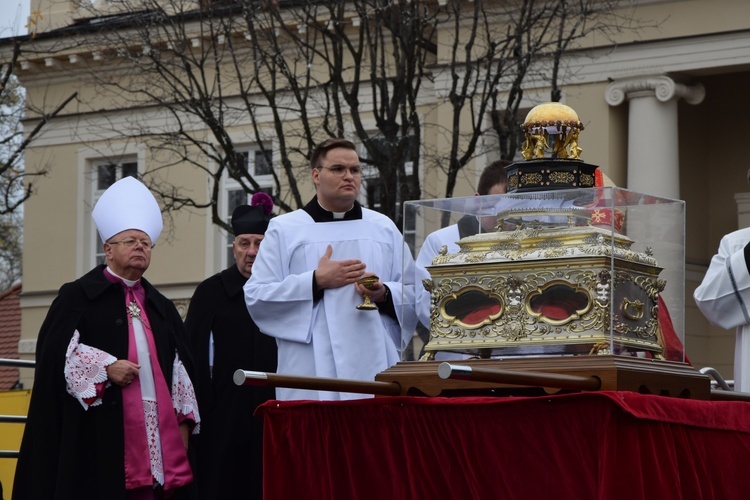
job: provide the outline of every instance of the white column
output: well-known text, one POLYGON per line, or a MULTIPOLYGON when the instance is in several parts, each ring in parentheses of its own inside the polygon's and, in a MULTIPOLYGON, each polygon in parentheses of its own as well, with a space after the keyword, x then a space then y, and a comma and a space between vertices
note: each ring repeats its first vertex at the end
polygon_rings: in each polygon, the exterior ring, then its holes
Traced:
POLYGON ((699 104, 705 96, 705 89, 701 84, 689 85, 682 84, 667 76, 645 76, 618 80, 608 85, 605 94, 605 99, 609 105, 614 106, 621 104, 627 99, 629 103, 628 151, 627 188, 634 191, 679 200, 679 152, 677 100, 682 97, 690 104, 699 104))

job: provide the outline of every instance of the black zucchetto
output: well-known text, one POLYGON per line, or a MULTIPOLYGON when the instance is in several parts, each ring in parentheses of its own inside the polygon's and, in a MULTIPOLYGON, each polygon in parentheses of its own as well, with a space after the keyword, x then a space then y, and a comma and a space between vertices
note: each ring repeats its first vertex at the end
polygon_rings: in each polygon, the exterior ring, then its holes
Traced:
POLYGON ((254 206, 246 205, 241 205, 236 208, 232 214, 231 225, 235 235, 246 234, 264 234, 268 226, 271 217, 265 213, 263 206, 259 205, 254 206))
POLYGON ((235 236, 242 234, 264 234, 267 229, 272 213, 274 206, 272 198, 264 192, 260 191, 252 195, 249 205, 242 205, 235 208, 232 215, 231 224, 235 236))

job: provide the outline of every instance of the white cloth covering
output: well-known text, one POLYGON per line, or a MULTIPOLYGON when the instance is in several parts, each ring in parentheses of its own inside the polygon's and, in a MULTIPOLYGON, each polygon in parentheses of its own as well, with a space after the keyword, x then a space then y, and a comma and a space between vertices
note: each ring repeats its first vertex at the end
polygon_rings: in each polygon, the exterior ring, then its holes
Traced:
MULTIPOLYGON (((272 219, 253 267, 253 273, 244 287, 245 299, 251 316, 264 333, 276 337, 278 346, 278 373, 284 374, 373 381, 375 375, 399 361, 401 352, 411 339, 416 322, 413 304, 413 285, 402 286, 402 255, 406 254, 406 267, 413 277, 414 265, 408 248, 404 247, 402 236, 391 220, 379 213, 363 208, 362 220, 317 223, 302 209, 272 219), (312 285, 313 273, 330 243, 333 249, 331 260, 359 259, 367 266, 366 271, 375 273, 390 290, 398 321, 383 313, 355 309, 364 300, 357 294, 354 284, 324 291, 323 298, 314 302, 312 285)), ((285 400, 298 399, 337 400, 363 398, 358 394, 277 388, 277 398, 285 400)))
POLYGON ((447 253, 457 253, 460 249, 457 243, 460 239, 459 229, 457 223, 432 232, 428 235, 421 247, 417 257, 417 265, 424 267, 430 266, 435 256, 437 256, 443 245, 447 245, 447 253))
POLYGON ((744 248, 750 241, 750 228, 745 228, 726 235, 721 240, 717 254, 713 256, 708 270, 701 284, 694 292, 694 298, 698 307, 711 324, 727 329, 736 328, 734 371, 735 391, 750 392, 750 317, 748 309, 750 305, 750 273, 745 259, 744 248))
MULTIPOLYGON (((453 224, 430 233, 422 244, 416 260, 417 268, 423 271, 423 275, 429 278, 430 274, 426 268, 431 265, 433 260, 438 254, 443 245, 447 246, 447 253, 457 253, 460 249, 457 243, 460 239, 459 229, 457 224, 453 224)), ((430 329, 430 293, 422 287, 417 287, 417 290, 421 290, 421 294, 417 301, 417 312, 419 320, 426 328, 430 329)), ((454 352, 439 351, 435 353, 435 360, 440 361, 470 359, 470 355, 454 352)))
MULTIPOLYGON (((429 234, 423 243, 417 256, 416 262, 417 268, 420 272, 419 277, 429 279, 430 275, 427 267, 431 265, 433 260, 438 254, 443 245, 447 245, 447 253, 456 253, 461 249, 457 244, 460 238, 459 230, 457 224, 453 224, 435 231, 429 234)), ((419 321, 429 330, 430 324, 429 316, 430 314, 430 296, 429 292, 419 285, 416 289, 420 291, 420 295, 417 301, 417 312, 419 321)), ((417 280, 421 283, 421 279, 417 280)))

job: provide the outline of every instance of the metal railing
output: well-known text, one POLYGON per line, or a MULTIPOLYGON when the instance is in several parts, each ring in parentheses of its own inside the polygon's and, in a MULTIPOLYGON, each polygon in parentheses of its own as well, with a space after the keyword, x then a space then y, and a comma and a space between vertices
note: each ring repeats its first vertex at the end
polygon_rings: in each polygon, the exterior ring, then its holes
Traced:
MULTIPOLYGON (((0 367, 35 368, 35 361, 12 359, 0 358, 0 367)), ((18 423, 25 424, 27 419, 25 415, 21 416, 17 415, 0 415, 0 424, 11 423, 18 423)), ((18 458, 20 452, 16 450, 0 450, 0 458, 18 458)))
POLYGON ((703 374, 710 376, 713 380, 711 382, 711 386, 714 387, 714 386, 726 391, 733 391, 734 381, 732 380, 726 381, 722 376, 717 370, 711 367, 705 367, 698 370, 703 374))

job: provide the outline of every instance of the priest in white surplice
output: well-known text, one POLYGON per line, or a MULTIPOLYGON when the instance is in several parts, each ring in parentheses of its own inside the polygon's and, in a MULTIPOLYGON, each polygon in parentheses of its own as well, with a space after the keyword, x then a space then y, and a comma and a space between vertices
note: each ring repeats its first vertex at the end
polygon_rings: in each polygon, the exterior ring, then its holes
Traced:
POLYGON ((734 386, 737 391, 750 392, 750 271, 750 228, 745 228, 726 235, 721 240, 718 252, 712 259, 708 270, 701 284, 694 292, 694 298, 699 309, 712 324, 727 329, 736 328, 736 336, 734 370, 734 386))
MULTIPOLYGON (((244 292, 250 314, 263 332, 276 338, 278 346, 278 373, 284 374, 373 381, 375 375, 399 361, 401 352, 411 338, 416 321, 413 303, 413 285, 402 286, 402 256, 407 276, 414 276, 414 263, 401 234, 390 219, 357 203, 361 180, 361 167, 354 143, 343 139, 330 139, 317 146, 311 157, 312 177, 317 194, 304 208, 271 219, 244 292), (356 283, 361 276, 375 273, 380 279, 370 291, 356 283), (379 308, 376 312, 356 309, 367 294, 379 308)), ((330 400, 362 398, 357 394, 277 388, 278 399, 309 399, 330 400)))

